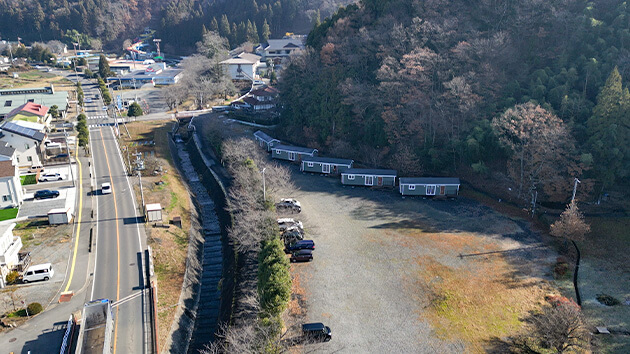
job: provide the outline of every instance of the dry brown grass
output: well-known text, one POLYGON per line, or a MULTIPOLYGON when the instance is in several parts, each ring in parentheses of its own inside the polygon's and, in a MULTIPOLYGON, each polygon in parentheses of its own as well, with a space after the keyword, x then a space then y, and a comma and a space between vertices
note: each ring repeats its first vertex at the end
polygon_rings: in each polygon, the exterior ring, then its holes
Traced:
MULTIPOLYGON (((188 231, 190 227, 190 200, 188 192, 172 162, 166 133, 170 131, 172 122, 158 121, 160 122, 138 122, 127 124, 131 139, 124 135, 122 141, 123 145, 130 146, 132 142, 155 141, 155 146, 134 146, 129 149, 133 152, 155 151, 155 156, 161 163, 165 172, 161 175, 155 176, 147 176, 142 178, 146 203, 160 203, 163 208, 162 214, 165 224, 175 216, 180 216, 182 221, 182 229, 172 225, 168 228, 155 228, 148 224, 146 228, 148 244, 153 248, 154 262, 158 284, 158 312, 159 342, 164 343, 170 330, 178 302, 184 277, 188 243, 188 231), (161 185, 156 185, 160 181, 165 183, 161 185)), ((137 197, 140 202, 140 194, 139 187, 135 187, 137 197)), ((127 132, 121 129, 122 134, 127 132)))
POLYGON ((426 308, 419 316, 433 325, 438 335, 449 340, 462 340, 470 346, 466 350, 473 352, 484 352, 484 345, 493 337, 501 337, 516 334, 522 325, 520 319, 529 311, 539 306, 545 294, 550 291, 547 285, 539 278, 516 276, 514 267, 501 254, 468 259, 464 264, 446 264, 439 255, 481 252, 501 250, 500 246, 493 242, 483 241, 481 237, 463 233, 459 234, 445 233, 426 233, 416 230, 405 230, 399 242, 403 246, 420 245, 432 249, 431 255, 417 257, 417 276, 408 286, 417 289, 411 293, 430 294, 429 299, 417 298, 418 303, 426 303, 426 308))

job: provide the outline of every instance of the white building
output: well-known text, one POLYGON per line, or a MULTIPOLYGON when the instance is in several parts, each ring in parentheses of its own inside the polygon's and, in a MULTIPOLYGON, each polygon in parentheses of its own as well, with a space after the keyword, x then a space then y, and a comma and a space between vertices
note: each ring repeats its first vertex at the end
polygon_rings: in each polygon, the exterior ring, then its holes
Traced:
POLYGON ((18 207, 22 203, 24 198, 19 176, 18 166, 16 162, 16 150, 7 146, 0 146, 0 209, 18 207))
POLYGON ((14 266, 18 264, 19 260, 19 251, 21 250, 22 246, 21 238, 18 236, 14 236, 12 232, 16 224, 12 223, 10 224, 0 225, 0 267, 10 270, 14 266))
POLYGON ((23 125, 19 122, 5 121, 0 127, 0 141, 10 148, 16 149, 15 161, 19 167, 42 166, 40 157, 41 155, 40 146, 46 137, 45 128, 42 124, 39 130, 31 123, 28 127, 23 125))
POLYGON ((304 49, 304 45, 301 39, 289 38, 283 39, 269 39, 267 43, 262 43, 255 49, 257 54, 261 55, 263 60, 270 59, 275 61, 287 58, 296 51, 304 49))
POLYGON ((254 80, 259 78, 257 72, 258 67, 262 64, 260 60, 262 59, 259 55, 248 53, 240 53, 237 57, 226 60, 221 62, 221 64, 226 65, 231 78, 234 80, 254 80))

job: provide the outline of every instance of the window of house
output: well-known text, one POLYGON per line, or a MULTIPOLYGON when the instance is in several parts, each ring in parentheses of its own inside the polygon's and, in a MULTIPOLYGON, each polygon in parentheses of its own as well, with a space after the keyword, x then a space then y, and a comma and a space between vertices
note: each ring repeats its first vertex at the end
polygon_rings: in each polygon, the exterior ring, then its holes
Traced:
POLYGON ((34 103, 34 99, 28 99, 28 102, 34 103))
POLYGON ((308 167, 313 167, 313 162, 309 162, 307 163, 308 167))
POLYGON ((25 143, 25 148, 27 151, 30 147, 28 143, 25 143))
POLYGON ((349 180, 353 180, 355 179, 355 175, 350 175, 352 174, 348 175, 347 174, 347 179, 349 180))
POLYGON ((3 202, 8 202, 12 201, 12 199, 11 195, 3 195, 2 198, 3 202))
POLYGON ((27 156, 27 160, 28 162, 32 162, 32 156, 27 156))
POLYGON ((11 107, 12 105, 12 100, 6 100, 4 104, 5 107, 11 107))
POLYGON ((417 186, 413 185, 409 185, 408 188, 410 190, 415 190, 415 187, 417 186))
POLYGON ((276 154, 281 154, 281 150, 276 149, 275 152, 276 150, 276 154))
POLYGON ((20 163, 19 157, 16 157, 17 163, 20 163))

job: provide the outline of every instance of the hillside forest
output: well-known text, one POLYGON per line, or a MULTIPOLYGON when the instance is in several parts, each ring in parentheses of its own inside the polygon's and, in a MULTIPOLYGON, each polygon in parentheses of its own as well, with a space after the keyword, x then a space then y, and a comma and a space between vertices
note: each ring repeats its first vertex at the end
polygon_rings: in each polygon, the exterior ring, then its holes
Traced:
POLYGON ((189 54, 195 52, 197 42, 201 40, 204 28, 218 32, 229 41, 229 45, 233 48, 246 41, 256 43, 270 38, 281 38, 286 32, 307 33, 318 19, 331 15, 339 6, 349 4, 352 0, 219 0, 212 1, 196 0, 136 0, 132 1, 116 0, 53 0, 45 1, 23 0, 0 0, 0 39, 15 41, 19 37, 26 42, 60 40, 71 46, 73 41, 81 44, 82 48, 100 48, 120 50, 125 39, 133 39, 147 26, 158 30, 157 36, 162 39, 163 50, 175 54, 189 54))
POLYGON ((538 200, 564 202, 570 199, 574 178, 581 178, 583 190, 592 190, 596 194, 616 183, 627 183, 630 163, 630 95, 626 81, 630 70, 630 7, 623 1, 588 2, 577 0, 526 1, 363 0, 343 8, 314 28, 307 39, 308 49, 284 71, 281 82, 283 139, 315 147, 329 156, 353 158, 366 166, 396 168, 401 176, 472 174, 473 179, 503 181, 516 196, 526 201, 535 192, 540 193, 538 200))

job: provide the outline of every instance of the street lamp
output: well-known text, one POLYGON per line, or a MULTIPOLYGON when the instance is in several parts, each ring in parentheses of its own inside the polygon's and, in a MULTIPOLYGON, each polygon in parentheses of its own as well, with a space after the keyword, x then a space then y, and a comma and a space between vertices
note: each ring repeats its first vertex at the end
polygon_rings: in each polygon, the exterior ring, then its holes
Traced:
POLYGON ((265 203, 266 199, 266 193, 265 176, 265 172, 266 168, 263 168, 261 172, 262 172, 263 182, 263 200, 265 203))

